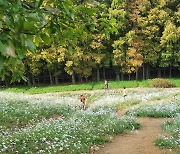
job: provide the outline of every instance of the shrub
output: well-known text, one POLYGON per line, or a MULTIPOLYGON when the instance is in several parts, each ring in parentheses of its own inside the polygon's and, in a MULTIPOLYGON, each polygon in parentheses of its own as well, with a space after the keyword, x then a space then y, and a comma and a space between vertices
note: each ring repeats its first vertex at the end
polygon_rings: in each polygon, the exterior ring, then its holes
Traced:
POLYGON ((161 88, 168 88, 173 87, 173 85, 171 81, 167 79, 157 78, 153 79, 148 81, 148 82, 150 86, 150 87, 161 88))

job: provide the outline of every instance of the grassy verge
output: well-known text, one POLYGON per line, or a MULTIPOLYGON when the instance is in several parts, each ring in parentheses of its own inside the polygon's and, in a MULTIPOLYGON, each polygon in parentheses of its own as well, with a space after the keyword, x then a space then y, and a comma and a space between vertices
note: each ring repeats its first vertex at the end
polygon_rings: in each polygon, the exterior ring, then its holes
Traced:
POLYGON ((163 130, 164 133, 168 134, 167 136, 160 138, 159 137, 156 141, 156 145, 163 148, 178 148, 180 145, 180 117, 177 117, 176 119, 170 122, 167 122, 162 126, 163 130))
MULTIPOLYGON (((100 81, 102 82, 92 82, 80 84, 65 85, 53 86, 44 86, 28 87, 24 87, 6 88, 2 88, 0 89, 1 91, 14 92, 22 92, 34 94, 37 93, 43 93, 60 92, 72 91, 83 90, 94 90, 103 89, 104 87, 104 82, 100 81)), ((133 80, 135 81, 109 81, 109 87, 110 89, 119 88, 128 87, 126 88, 144 87, 149 87, 148 81, 146 80, 141 81, 137 81, 133 80)), ((180 79, 170 79, 175 87, 180 87, 180 79)))
POLYGON ((171 78, 173 79, 169 79, 173 84, 175 87, 180 87, 180 79, 178 78, 171 78))
MULTIPOLYGON (((72 91, 85 90, 97 90, 104 89, 104 82, 88 82, 90 83, 78 84, 67 85, 57 86, 46 86, 28 87, 23 87, 5 88, 1 89, 1 91, 12 92, 23 92, 33 94, 43 93, 60 92, 72 91)), ((119 88, 128 87, 126 88, 144 87, 148 87, 148 82, 146 81, 109 81, 109 87, 110 89, 119 88)))

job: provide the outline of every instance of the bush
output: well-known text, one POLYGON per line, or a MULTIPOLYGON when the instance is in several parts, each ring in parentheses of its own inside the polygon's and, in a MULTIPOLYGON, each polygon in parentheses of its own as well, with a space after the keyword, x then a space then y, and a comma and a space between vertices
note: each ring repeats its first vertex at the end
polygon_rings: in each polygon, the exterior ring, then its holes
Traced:
POLYGON ((173 87, 173 85, 171 81, 167 79, 158 78, 154 78, 156 79, 148 80, 148 82, 150 86, 150 87, 161 88, 168 88, 173 87))

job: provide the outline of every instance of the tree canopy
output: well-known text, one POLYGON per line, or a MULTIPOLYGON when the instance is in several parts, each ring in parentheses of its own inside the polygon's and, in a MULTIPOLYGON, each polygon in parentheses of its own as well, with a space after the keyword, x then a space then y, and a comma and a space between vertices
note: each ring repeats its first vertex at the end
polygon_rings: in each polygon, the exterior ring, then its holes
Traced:
POLYGON ((93 70, 110 66, 110 62, 119 72, 128 74, 137 73, 139 69, 145 66, 152 66, 164 68, 169 68, 171 73, 172 66, 180 70, 180 5, 178 0, 100 0, 98 1, 92 0, 15 0, 3 1, 5 0, 0 0, 0 78, 3 80, 8 79, 12 82, 23 80, 30 80, 30 76, 37 76, 46 70, 48 71, 50 76, 54 76, 58 85, 58 77, 63 71, 72 76, 73 81, 76 74, 81 78, 87 78, 92 75, 93 70))

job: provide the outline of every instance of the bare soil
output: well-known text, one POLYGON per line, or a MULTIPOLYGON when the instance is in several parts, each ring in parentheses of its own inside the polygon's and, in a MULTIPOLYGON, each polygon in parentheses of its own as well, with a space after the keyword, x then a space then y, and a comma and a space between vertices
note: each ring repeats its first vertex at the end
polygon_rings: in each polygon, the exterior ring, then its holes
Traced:
POLYGON ((127 134, 123 134, 116 136, 112 139, 110 143, 103 144, 105 145, 97 151, 93 153, 98 154, 175 154, 176 152, 169 149, 161 149, 154 145, 156 144, 154 143, 157 137, 162 133, 161 130, 161 126, 165 120, 166 122, 167 120, 167 119, 158 118, 160 119, 151 118, 139 118, 138 120, 140 123, 141 124, 141 128, 139 130, 131 131, 133 132, 127 134))

